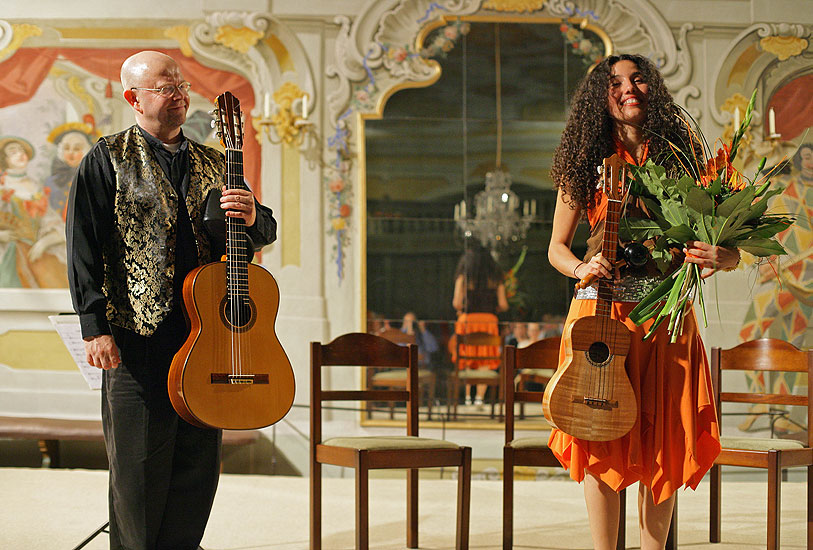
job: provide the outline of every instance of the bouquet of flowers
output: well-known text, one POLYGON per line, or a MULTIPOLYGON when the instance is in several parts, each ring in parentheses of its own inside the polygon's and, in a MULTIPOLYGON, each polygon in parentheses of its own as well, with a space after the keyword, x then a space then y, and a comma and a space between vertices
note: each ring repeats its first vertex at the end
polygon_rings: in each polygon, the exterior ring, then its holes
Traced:
MULTIPOLYGON (((653 219, 622 219, 620 230, 623 238, 639 241, 654 240, 655 246, 649 251, 659 268, 665 271, 671 260, 671 248, 682 248, 687 241, 696 240, 723 247, 736 247, 758 257, 786 254, 784 248, 773 237, 794 223, 792 217, 766 213, 769 199, 782 192, 782 188, 769 189, 768 174, 758 179, 765 162, 763 158, 752 181, 748 180, 732 166, 742 137, 750 123, 756 95, 756 91, 751 98, 741 125, 736 129, 729 145, 722 144, 714 157, 699 159, 693 151, 681 153, 683 158, 694 159, 693 165, 684 165, 686 174, 678 178, 667 177, 665 169, 651 161, 640 167, 630 166, 632 177, 630 192, 642 199, 653 219)), ((706 325, 707 321, 700 276, 701 267, 692 263, 685 263, 669 276, 632 310, 630 317, 638 326, 655 316, 655 321, 645 338, 651 336, 661 323, 668 319, 668 330, 674 343, 681 331, 687 303, 696 298, 706 325)))

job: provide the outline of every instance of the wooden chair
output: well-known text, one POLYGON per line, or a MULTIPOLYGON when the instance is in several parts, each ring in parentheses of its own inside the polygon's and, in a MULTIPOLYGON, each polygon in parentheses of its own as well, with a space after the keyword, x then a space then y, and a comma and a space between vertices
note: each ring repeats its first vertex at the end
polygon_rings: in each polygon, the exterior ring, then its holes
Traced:
MULTIPOLYGON (((367 368, 367 387, 387 389, 398 388, 407 388, 407 375, 405 369, 379 369, 367 368)), ((418 368, 419 381, 427 408, 427 420, 432 420, 432 410, 435 393, 436 381, 435 375, 430 369, 418 368)), ((396 344, 403 345, 416 344, 416 335, 405 333, 397 329, 390 328, 378 334, 380 336, 396 344)), ((390 411, 390 419, 394 419, 394 409, 395 403, 391 402, 389 407, 390 411)), ((368 409, 368 418, 372 411, 368 409)))
POLYGON ((407 469, 407 548, 418 548, 418 468, 457 466, 458 472, 456 550, 468 549, 470 506, 471 468, 471 448, 459 446, 449 441, 419 437, 418 410, 419 389, 416 345, 400 346, 380 337, 362 333, 344 334, 326 345, 316 342, 311 343, 310 496, 310 549, 317 550, 321 548, 322 497, 321 493, 322 463, 354 468, 356 483, 356 550, 366 550, 369 545, 368 514, 368 477, 370 469, 407 469), (406 436, 354 437, 335 437, 323 440, 322 425, 322 404, 326 401, 401 401, 407 404, 406 436), (405 390, 322 390, 321 383, 322 368, 335 366, 386 367, 406 369, 408 382, 405 390))
POLYGON ((710 472, 710 542, 721 542, 721 465, 741 466, 766 469, 768 474, 767 523, 767 550, 777 550, 780 546, 780 501, 781 477, 783 470, 789 467, 807 466, 807 548, 813 547, 813 510, 810 505, 813 497, 813 439, 810 434, 810 427, 813 420, 813 393, 808 390, 806 395, 729 392, 722 391, 722 372, 733 370, 788 372, 808 373, 808 386, 813 380, 813 350, 803 351, 784 341, 768 338, 746 342, 730 349, 712 348, 711 353, 712 381, 714 388, 721 431, 722 427, 720 412, 722 402, 806 406, 808 431, 806 441, 745 437, 721 437, 722 450, 710 472))
MULTIPOLYGON (((519 349, 514 346, 505 346, 504 378, 505 398, 505 429, 503 489, 503 550, 510 550, 513 546, 513 503, 514 466, 525 466, 560 467, 560 463, 548 446, 548 436, 544 435, 535 437, 515 438, 515 404, 534 403, 541 405, 544 392, 541 389, 537 391, 515 391, 514 383, 519 372, 527 369, 558 368, 560 337, 556 336, 538 341, 528 347, 519 349)), ((616 550, 624 550, 626 534, 625 530, 626 516, 626 488, 620 492, 620 506, 619 529, 616 550)), ((676 503, 666 547, 667 550, 677 550, 677 504, 676 503)))
MULTIPOLYGON (((502 366, 502 339, 501 335, 482 332, 474 332, 466 334, 456 334, 456 365, 449 378, 449 386, 448 405, 451 409, 451 417, 456 419, 461 385, 475 385, 482 384, 493 388, 491 399, 491 418, 494 418, 496 405, 502 407, 503 385, 503 379, 500 368, 494 369, 481 369, 471 368, 466 364, 470 361, 481 361, 498 360, 502 366), (485 348, 497 349, 497 354, 483 354, 485 348)), ((499 418, 502 419, 502 411, 499 418)))
MULTIPOLYGON (((527 368, 517 369, 514 381, 515 387, 515 391, 528 391, 531 383, 544 388, 557 369, 558 363, 558 352, 561 341, 561 336, 554 336, 540 341, 546 341, 545 349, 555 350, 556 354, 551 362, 537 363, 532 368, 527 368)), ((526 401, 519 400, 519 419, 524 419, 525 407, 526 401)))

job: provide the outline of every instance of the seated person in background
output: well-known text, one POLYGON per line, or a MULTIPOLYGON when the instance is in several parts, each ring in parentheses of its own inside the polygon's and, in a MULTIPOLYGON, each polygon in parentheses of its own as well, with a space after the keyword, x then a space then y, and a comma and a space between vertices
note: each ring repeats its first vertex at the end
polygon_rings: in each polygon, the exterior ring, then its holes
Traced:
POLYGON ((525 330, 526 337, 524 340, 520 340, 517 344, 517 348, 526 348, 541 338, 542 330, 538 323, 528 323, 527 327, 525 330))
POLYGON ((440 350, 437 340, 433 334, 427 330, 425 321, 418 321, 416 315, 412 312, 408 312, 404 315, 402 324, 401 331, 407 334, 415 335, 418 348, 418 359, 420 367, 428 367, 431 363, 432 354, 440 350))
POLYGON ((525 323, 514 322, 510 324, 510 330, 505 337, 505 345, 509 345, 518 346, 520 342, 527 340, 527 328, 525 323))

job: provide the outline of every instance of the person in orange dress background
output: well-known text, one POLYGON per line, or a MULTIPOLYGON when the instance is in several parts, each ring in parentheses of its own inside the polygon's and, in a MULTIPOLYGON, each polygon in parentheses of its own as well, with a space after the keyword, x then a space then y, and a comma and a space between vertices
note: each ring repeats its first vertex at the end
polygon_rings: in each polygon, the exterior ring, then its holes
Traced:
MULTIPOLYGON (((639 522, 642 550, 664 549, 677 488, 683 486, 695 488, 720 452, 719 434, 708 363, 693 313, 686 314, 683 332, 672 345, 664 323, 648 341, 642 341, 653 320, 638 327, 627 318, 631 310, 662 277, 650 259, 640 270, 617 271, 600 253, 608 197, 596 187, 599 180, 597 169, 604 159, 617 152, 627 163, 640 164, 650 157, 675 175, 680 172, 680 161, 673 155, 666 138, 685 147, 699 147, 676 116, 680 113, 655 66, 648 59, 634 54, 604 58, 583 80, 572 98, 570 112, 560 144, 555 152, 552 170, 557 196, 549 254, 550 263, 564 275, 577 279, 592 277, 640 277, 640 284, 633 296, 614 296, 611 315, 622 322, 632 331, 632 343, 624 364, 638 403, 638 416, 631 431, 619 439, 601 442, 580 440, 553 428, 548 444, 573 479, 583 483, 591 532, 595 550, 615 549, 619 519, 619 491, 639 481, 639 522), (592 231, 585 259, 577 258, 570 249, 578 223, 586 216, 592 231)), ((675 254, 673 270, 684 261, 699 264, 706 278, 718 270, 736 267, 739 260, 739 252, 694 241, 675 254)), ((594 286, 577 291, 564 326, 581 317, 595 315, 596 298, 594 286)), ((561 369, 569 341, 565 337, 560 354, 561 369)))
MULTIPOLYGON (((486 332, 492 334, 499 334, 499 327, 497 313, 506 311, 510 308, 507 300, 503 272, 491 255, 479 242, 467 243, 465 252, 461 257, 456 268, 453 298, 453 306, 457 313, 457 321, 455 327, 455 334, 467 334, 477 332, 486 332)), ((458 368, 498 369, 500 360, 483 359, 479 360, 465 359, 472 364, 458 364, 458 368)), ((470 350, 464 349, 462 354, 482 357, 495 356, 500 351, 484 346, 471 346, 478 349, 470 350)), ((477 384, 475 391, 474 405, 482 405, 487 388, 486 384, 477 384)), ((469 385, 466 385, 465 398, 466 405, 471 402, 469 385)), ((453 361, 457 361, 455 343, 451 343, 453 361)))

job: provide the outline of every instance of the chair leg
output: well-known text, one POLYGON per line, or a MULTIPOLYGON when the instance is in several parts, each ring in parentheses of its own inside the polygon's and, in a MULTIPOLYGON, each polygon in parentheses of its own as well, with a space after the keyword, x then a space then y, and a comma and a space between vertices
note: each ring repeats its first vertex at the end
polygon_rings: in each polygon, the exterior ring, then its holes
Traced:
POLYGON ((769 456, 768 479, 768 502, 767 531, 767 550, 779 550, 780 528, 779 522, 780 512, 781 484, 781 470, 779 467, 779 453, 775 451, 770 451, 769 456))
POLYGON ((462 462, 458 472, 458 491, 457 514, 456 537, 456 550, 468 550, 469 546, 470 518, 471 482, 471 447, 462 447, 462 462))
POLYGON ((807 511, 807 548, 813 548, 813 505, 810 503, 813 503, 813 466, 807 466, 807 506, 806 504, 807 511))
POLYGON ((619 521, 617 539, 616 550, 625 550, 626 538, 626 489, 622 489, 619 494, 619 521))
POLYGON ((407 469, 407 531, 406 535, 408 548, 418 548, 418 493, 419 469, 407 469))
POLYGON ((356 550, 368 550, 369 544, 369 492, 367 458, 366 452, 362 450, 357 453, 356 458, 355 478, 356 490, 356 550))
POLYGON ((503 497, 503 550, 511 550, 513 546, 513 502, 514 498, 513 491, 513 477, 514 471, 513 449, 504 448, 503 497))
POLYGON ((321 550, 321 526, 322 522, 321 513, 321 493, 322 471, 321 464, 316 462, 312 457, 310 476, 310 550, 321 550))
POLYGON ((665 547, 665 550, 678 550, 678 498, 676 493, 673 507, 673 511, 665 547))
POLYGON ((436 392, 434 376, 433 374, 428 384, 427 399, 427 420, 430 421, 432 420, 432 410, 433 404, 435 397, 435 390, 436 392))
POLYGON ((710 482, 710 520, 709 541, 712 543, 721 543, 721 466, 716 464, 711 467, 709 480, 710 482))

